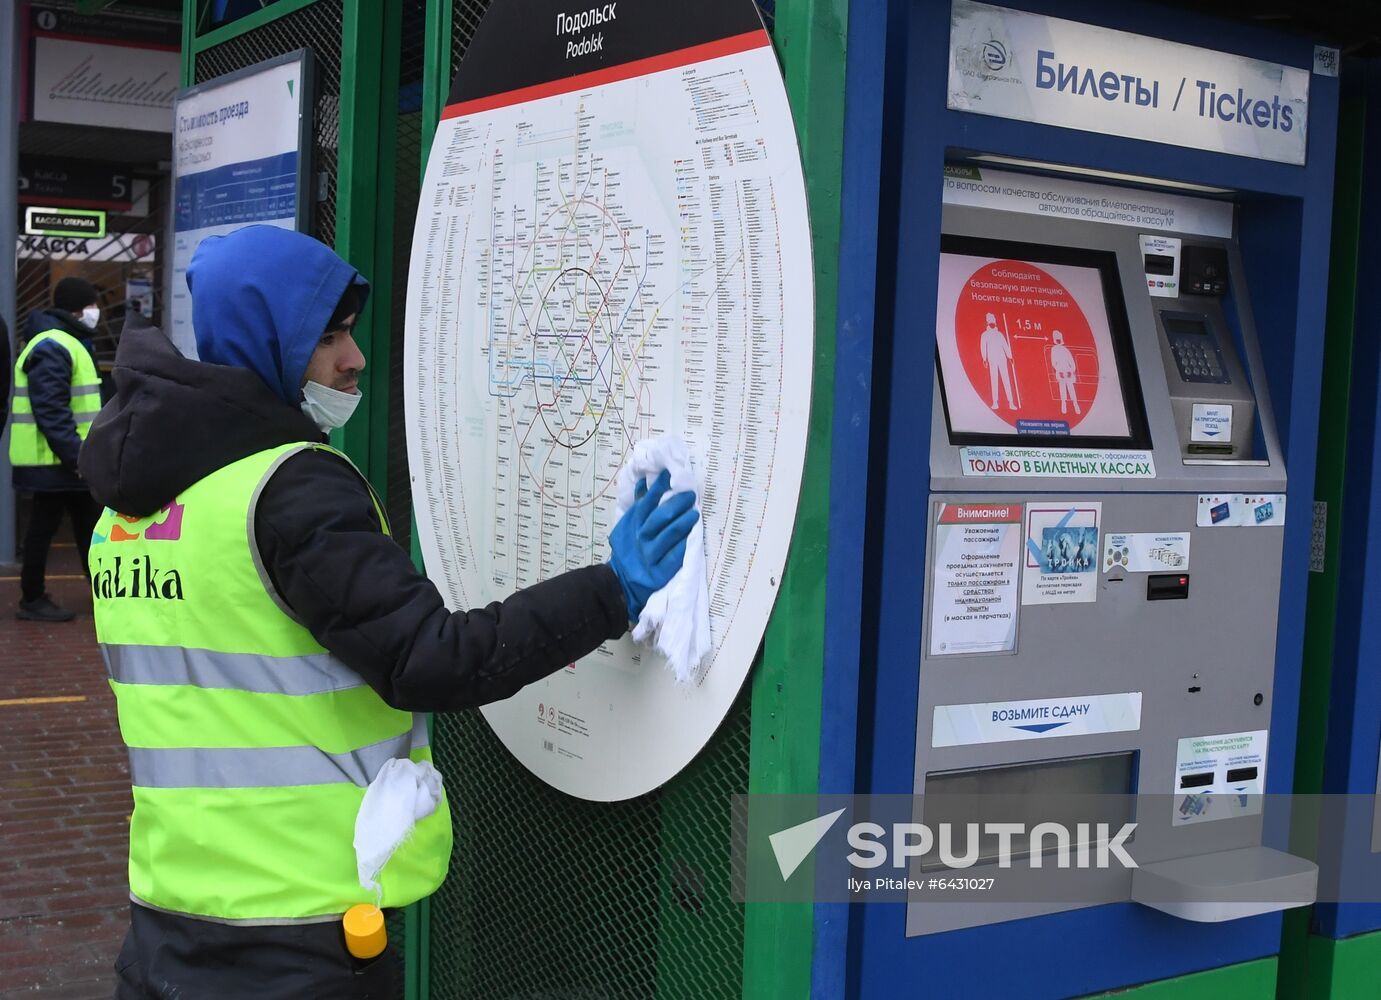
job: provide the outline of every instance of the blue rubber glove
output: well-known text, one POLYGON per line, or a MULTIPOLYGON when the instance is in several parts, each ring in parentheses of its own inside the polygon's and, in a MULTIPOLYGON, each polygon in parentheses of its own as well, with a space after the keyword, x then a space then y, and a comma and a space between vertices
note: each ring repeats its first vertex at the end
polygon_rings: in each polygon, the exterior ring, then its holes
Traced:
POLYGON ((694 509, 695 493, 691 491, 677 493, 663 503, 662 499, 670 487, 670 473, 664 470, 649 490, 643 480, 636 485, 634 503, 623 515, 610 534, 611 555, 609 563, 619 580, 625 596, 630 622, 637 622, 647 601, 652 594, 666 586, 680 569, 684 559, 687 538, 699 515, 694 509))

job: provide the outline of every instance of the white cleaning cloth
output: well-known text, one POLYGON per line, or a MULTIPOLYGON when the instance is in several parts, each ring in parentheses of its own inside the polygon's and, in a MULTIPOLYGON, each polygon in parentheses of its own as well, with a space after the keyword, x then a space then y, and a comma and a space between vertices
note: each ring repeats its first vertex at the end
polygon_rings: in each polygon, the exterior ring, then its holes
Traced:
POLYGON ((357 815, 354 839, 358 876, 361 886, 381 897, 382 889, 378 882, 378 876, 395 851, 410 835, 416 823, 433 813, 442 798, 442 777, 429 761, 415 762, 405 758, 394 758, 385 763, 367 789, 357 815))
MULTIPOLYGON (((708 587, 702 514, 688 537, 683 565, 668 585, 650 597, 633 631, 634 641, 653 644, 666 658, 677 683, 687 684, 697 680, 697 672, 712 650, 708 587)), ((673 434, 638 441, 630 458, 618 475, 617 509, 620 516, 632 505, 636 483, 642 479, 650 486, 664 469, 669 471, 671 488, 665 496, 690 489, 696 491, 696 508, 699 512, 704 488, 703 462, 695 462, 684 439, 673 434)))

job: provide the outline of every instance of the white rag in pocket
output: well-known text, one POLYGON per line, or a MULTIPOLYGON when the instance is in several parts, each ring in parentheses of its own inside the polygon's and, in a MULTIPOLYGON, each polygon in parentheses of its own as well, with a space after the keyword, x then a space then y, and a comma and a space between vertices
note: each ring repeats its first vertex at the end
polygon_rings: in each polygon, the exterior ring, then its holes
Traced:
POLYGON ((357 814, 354 839, 358 878, 362 887, 374 893, 378 902, 383 892, 377 878, 396 850, 411 834, 416 823, 433 814, 442 798, 442 777, 429 761, 415 762, 406 758, 395 758, 387 761, 369 784, 357 814))

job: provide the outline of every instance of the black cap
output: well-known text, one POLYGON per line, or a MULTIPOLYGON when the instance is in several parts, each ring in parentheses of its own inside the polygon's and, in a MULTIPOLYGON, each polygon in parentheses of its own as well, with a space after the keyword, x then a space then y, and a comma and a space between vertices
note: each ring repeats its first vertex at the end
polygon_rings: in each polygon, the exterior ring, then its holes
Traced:
POLYGON ((346 289, 328 322, 324 332, 329 332, 339 329, 346 320, 360 312, 363 304, 363 297, 358 286, 351 284, 346 289))
POLYGON ((84 279, 77 277, 66 277, 59 281, 54 291, 53 304, 56 308, 78 315, 86 307, 99 304, 100 296, 94 285, 84 279))

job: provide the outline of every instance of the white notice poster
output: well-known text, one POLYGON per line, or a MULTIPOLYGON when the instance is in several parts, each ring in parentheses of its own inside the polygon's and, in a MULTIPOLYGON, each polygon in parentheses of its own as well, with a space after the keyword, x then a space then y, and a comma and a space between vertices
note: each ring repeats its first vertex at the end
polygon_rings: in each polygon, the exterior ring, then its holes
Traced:
POLYGON ((405 401, 418 535, 427 570, 452 609, 476 608, 564 572, 607 560, 615 517, 615 477, 638 441, 663 434, 681 434, 703 461, 708 483, 701 496, 713 650, 694 685, 679 688, 659 655, 624 636, 483 712, 500 739, 521 763, 561 791, 587 799, 618 800, 645 793, 671 779, 704 746, 743 686, 774 604, 794 524, 806 442, 814 346, 811 240, 795 130, 772 44, 749 0, 721 0, 683 7, 644 0, 605 5, 595 20, 545 2, 491 6, 460 69, 430 155, 412 247, 406 318, 405 401))
POLYGON ((1017 631, 1017 590, 1022 554, 1022 531, 1023 507, 1019 504, 967 504, 937 503, 930 636, 930 656, 1014 651, 1017 631))
POLYGON ((1079 501, 1071 503, 1031 503, 1026 506, 1025 554, 1022 587, 1022 605, 1096 602, 1097 596, 1101 502, 1079 501))

